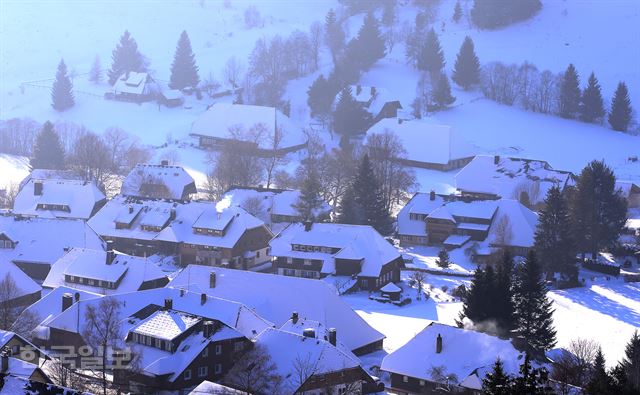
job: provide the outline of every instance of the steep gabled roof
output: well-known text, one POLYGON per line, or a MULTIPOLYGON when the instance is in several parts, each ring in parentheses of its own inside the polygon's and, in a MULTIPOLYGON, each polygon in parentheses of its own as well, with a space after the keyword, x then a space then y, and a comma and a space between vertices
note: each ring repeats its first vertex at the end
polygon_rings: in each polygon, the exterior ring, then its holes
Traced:
POLYGON ((196 192, 194 179, 180 166, 144 164, 138 164, 131 171, 124 180, 121 189, 121 194, 134 197, 172 199, 178 200, 187 199, 189 195, 196 192), (150 185, 161 186, 154 188, 149 188, 150 185))

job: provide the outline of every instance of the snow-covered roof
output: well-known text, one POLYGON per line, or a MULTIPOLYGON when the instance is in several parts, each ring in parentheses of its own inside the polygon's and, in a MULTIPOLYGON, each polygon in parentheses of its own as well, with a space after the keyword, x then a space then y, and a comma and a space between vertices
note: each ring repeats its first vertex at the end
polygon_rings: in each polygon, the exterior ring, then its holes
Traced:
POLYGON ((380 289, 381 292, 388 293, 395 293, 402 292, 402 289, 392 282, 390 282, 388 283, 380 289))
POLYGON ((538 215, 526 207, 516 200, 510 199, 501 199, 497 201, 498 207, 497 213, 492 223, 487 240, 491 244, 503 244, 514 247, 532 247, 534 243, 535 233, 538 222, 538 215), (501 234, 506 227, 508 233, 505 237, 501 234), (502 219, 507 217, 507 220, 502 219))
POLYGON ((268 328, 256 338, 256 344, 265 348, 275 366, 278 373, 282 378, 292 377, 292 381, 286 384, 292 386, 287 390, 293 393, 304 383, 295 382, 296 373, 299 369, 300 364, 308 364, 308 368, 312 370, 312 375, 321 375, 361 366, 359 359, 349 352, 342 351, 325 340, 316 338, 310 338, 294 333, 273 328, 268 328))
POLYGON ((49 273, 43 283, 44 288, 55 288, 65 285, 78 289, 105 294, 128 292, 139 290, 144 283, 149 281, 165 279, 167 277, 157 264, 149 259, 145 258, 116 253, 111 263, 107 264, 107 252, 102 250, 96 250, 81 248, 74 248, 53 264, 49 273), (117 287, 113 289, 103 288, 99 284, 91 285, 84 283, 66 282, 66 275, 83 278, 117 283, 117 287))
POLYGON ((473 201, 469 202, 461 201, 457 201, 449 202, 437 208, 428 214, 427 218, 440 219, 444 219, 461 224, 467 222, 464 218, 470 218, 486 220, 492 219, 498 207, 497 201, 487 200, 483 201, 473 201))
MULTIPOLYGON (((271 225, 272 215, 291 217, 299 217, 299 213, 294 206, 298 200, 300 195, 300 190, 264 189, 242 187, 235 187, 224 194, 223 199, 229 199, 231 205, 240 206, 251 212, 266 223, 271 225)), ((314 215, 318 216, 331 210, 331 208, 325 201, 323 207, 317 210, 314 215)))
POLYGON ((407 152, 407 160, 435 164, 447 164, 453 160, 474 157, 475 149, 467 142, 463 138, 457 130, 447 125, 437 125, 425 120, 416 120, 404 121, 394 118, 386 118, 379 121, 368 129, 367 135, 383 133, 388 130, 396 134, 407 152))
POLYGON ((9 357, 8 362, 8 367, 7 371, 3 371, 3 374, 29 379, 36 371, 40 370, 38 365, 13 357, 9 357))
POLYGON ((184 269, 170 282, 169 286, 184 288, 197 292, 203 292, 213 296, 237 301, 253 309, 264 318, 281 327, 291 318, 293 312, 298 312, 300 319, 308 319, 320 322, 327 328, 336 328, 338 341, 344 343, 351 351, 383 339, 383 335, 368 324, 344 302, 332 288, 322 281, 293 277, 197 265, 190 265, 184 269), (215 288, 210 288, 209 279, 212 272, 216 275, 215 288))
MULTIPOLYGON (((105 195, 99 190, 94 182, 65 178, 36 178, 31 174, 23 184, 15 199, 13 212, 20 215, 53 218, 69 218, 88 219, 92 214, 96 205, 105 200, 105 195), (65 207, 61 209, 52 208, 53 205, 65 207), (40 189, 38 195, 36 189, 40 189)), ((39 171, 40 176, 44 171, 39 171)))
POLYGON ((136 72, 130 71, 122 74, 116 81, 113 86, 114 93, 118 94, 125 93, 132 94, 141 95, 146 93, 145 89, 147 84, 148 73, 140 72, 136 72))
POLYGON ((172 300, 172 310, 189 314, 207 319, 219 321, 248 338, 253 338, 267 328, 272 327, 272 323, 262 318, 258 314, 241 303, 207 295, 203 303, 201 294, 175 288, 169 287, 104 296, 100 298, 92 298, 82 299, 65 310, 48 319, 45 326, 77 333, 81 333, 83 328, 77 321, 77 316, 84 317, 88 306, 97 306, 104 297, 117 301, 120 305, 119 318, 123 335, 138 324, 139 320, 127 319, 149 305, 163 306, 167 299, 172 300))
POLYGON ((621 195, 627 199, 629 199, 631 195, 636 194, 640 194, 640 186, 636 183, 632 181, 616 180, 615 185, 615 189, 620 191, 621 195))
POLYGON ((281 141, 278 149, 302 145, 306 143, 307 139, 301 127, 296 126, 289 118, 280 111, 273 107, 239 104, 235 104, 218 102, 214 104, 203 114, 194 121, 191 128, 191 133, 215 137, 222 139, 236 139, 256 143, 259 148, 267 150, 273 149, 273 139, 275 126, 282 131, 281 141), (256 126, 261 125, 260 131, 256 126))
POLYGON ((205 201, 175 202, 159 200, 138 200, 118 195, 113 198, 89 220, 89 224, 99 234, 103 236, 127 238, 146 241, 156 240, 214 246, 222 248, 230 248, 234 246, 246 230, 261 227, 264 223, 241 208, 233 206, 222 210, 220 218, 230 221, 227 225, 223 234, 198 234, 193 231, 196 225, 214 226, 218 228, 221 223, 218 219, 218 212, 214 203, 205 201), (175 218, 167 222, 165 227, 159 231, 143 229, 143 222, 159 223, 156 217, 161 214, 163 220, 170 211, 175 209, 175 218), (116 228, 116 222, 128 223, 130 227, 116 228), (152 220, 147 221, 146 216, 153 216, 152 220))
POLYGON ((30 218, 8 215, 0 215, 0 233, 8 234, 13 241, 17 243, 13 249, 8 248, 0 249, 0 259, 5 259, 16 262, 22 262, 52 264, 68 250, 73 247, 83 247, 95 249, 104 249, 104 243, 94 231, 83 220, 66 219, 30 218))
POLYGON ((569 172, 555 170, 545 161, 484 155, 478 155, 455 175, 457 189, 464 192, 492 194, 509 199, 520 199, 520 191, 527 191, 531 203, 536 204, 542 202, 550 188, 557 184, 562 190, 565 186, 573 184, 573 175, 569 172))
POLYGON ((335 263, 334 258, 355 259, 363 259, 359 275, 366 277, 378 277, 383 266, 400 257, 400 253, 383 237, 372 226, 358 225, 349 225, 333 223, 313 223, 310 230, 306 231, 304 224, 294 223, 287 227, 270 242, 271 255, 278 257, 287 257, 322 260, 324 264, 321 272, 329 274, 335 272, 335 263), (336 255, 319 251, 315 252, 297 251, 292 250, 292 244, 311 246, 336 248, 340 250, 336 255), (340 255, 344 249, 344 254, 340 255))
POLYGON ((130 332, 165 340, 172 340, 179 336, 202 320, 200 317, 171 310, 160 310, 153 313, 148 317, 141 321, 129 330, 130 332))
POLYGON ((215 395, 246 395, 246 393, 223 385, 205 380, 197 386, 190 391, 184 395, 200 395, 204 394, 215 395))
POLYGON ((499 357, 504 365, 505 372, 512 375, 517 374, 523 357, 508 340, 504 340, 482 333, 433 322, 403 346, 385 357, 382 362, 381 369, 388 372, 431 381, 438 380, 434 375, 436 369, 446 376, 454 376, 453 381, 458 384, 464 383, 469 388, 477 389, 473 381, 464 381, 478 369, 490 367, 499 357), (436 343, 438 335, 442 336, 442 349, 441 353, 436 353, 436 343))
POLYGON ((76 294, 82 300, 102 297, 102 295, 93 292, 89 292, 82 290, 65 286, 61 286, 52 290, 30 306, 28 306, 22 314, 28 314, 37 317, 37 319, 41 325, 45 325, 63 311, 62 306, 62 299, 64 294, 72 294, 75 299, 76 294))
POLYGON ((178 200, 188 199, 189 195, 197 192, 194 179, 180 166, 144 164, 138 164, 131 171, 124 180, 121 189, 121 194, 128 196, 147 198, 173 199, 178 200))
POLYGON ((39 285, 23 271, 10 261, 3 259, 2 255, 0 255, 0 282, 8 277, 9 277, 15 282, 16 288, 14 295, 3 296, 6 297, 10 297, 10 299, 14 299, 41 291, 41 286, 39 285))
POLYGON ((397 216, 398 226, 398 233, 402 235, 423 236, 427 235, 426 224, 424 220, 411 220, 411 214, 423 215, 427 215, 434 210, 444 204, 445 200, 439 195, 434 194, 434 200, 430 200, 430 193, 417 192, 400 211, 397 216))

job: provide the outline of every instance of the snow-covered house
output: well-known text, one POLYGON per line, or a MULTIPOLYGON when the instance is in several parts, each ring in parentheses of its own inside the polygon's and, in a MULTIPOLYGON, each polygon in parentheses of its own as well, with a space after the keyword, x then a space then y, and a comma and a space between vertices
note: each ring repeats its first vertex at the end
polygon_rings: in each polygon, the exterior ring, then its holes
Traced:
POLYGON ((185 393, 185 395, 201 395, 205 394, 214 395, 248 395, 246 392, 234 389, 230 387, 225 386, 221 384, 205 380, 198 385, 194 388, 185 393))
POLYGON ((166 275, 156 263, 144 258, 118 253, 114 251, 95 250, 82 248, 73 248, 53 264, 50 271, 42 285, 46 289, 52 289, 61 286, 66 286, 103 294, 110 294, 164 287, 169 281, 166 275))
POLYGON ((192 194, 197 193, 194 179, 180 166, 170 166, 167 161, 162 161, 160 165, 144 164, 139 164, 135 166, 123 181, 121 189, 121 194, 126 196, 144 198, 159 199, 188 200, 192 194))
POLYGON ((390 376, 391 386, 390 390, 394 393, 409 394, 426 394, 443 392, 470 395, 480 395, 482 391, 482 380, 490 370, 498 357, 503 363, 506 374, 516 375, 524 357, 508 340, 504 340, 482 333, 433 322, 407 343, 384 358, 381 365, 381 370, 388 372, 390 376))
POLYGON ((215 103, 203 114, 193 122, 191 129, 191 135, 198 138, 200 147, 217 150, 223 148, 225 143, 230 140, 240 141, 246 143, 248 147, 254 150, 258 153, 282 155, 300 150, 306 147, 307 139, 301 127, 297 127, 289 118, 276 108, 263 106, 223 103, 215 103))
POLYGON ((49 359, 49 357, 33 343, 17 333, 10 331, 0 330, 0 349, 8 352, 11 357, 30 363, 38 365, 40 362, 40 358, 49 359))
POLYGON ((401 245, 428 245, 427 228, 425 219, 431 212, 445 203, 445 198, 434 191, 427 193, 417 192, 398 213, 397 218, 398 235, 401 245))
POLYGON ((81 247, 95 249, 105 249, 105 244, 91 227, 83 220, 63 219, 31 218, 14 215, 0 214, 0 261, 13 262, 21 269, 32 278, 41 281, 46 277, 53 263, 73 247, 81 247))
POLYGON ((106 204, 89 222, 90 226, 115 249, 132 255, 145 256, 159 252, 178 255, 181 264, 200 263, 210 265, 222 265, 243 269, 256 268, 271 261, 268 252, 268 242, 274 236, 263 222, 239 207, 197 201, 185 202, 176 202, 161 200, 139 199, 117 196, 106 204))
POLYGON ((456 174, 455 179, 457 189, 463 197, 477 199, 496 199, 500 198, 515 199, 528 204, 531 208, 541 204, 550 188, 556 185, 563 189, 574 184, 574 175, 567 171, 554 170, 546 161, 485 155, 478 155, 468 164, 456 174))
POLYGON ((86 181, 79 179, 71 173, 65 172, 36 169, 20 183, 20 188, 14 202, 13 213, 18 215, 51 218, 67 218, 88 220, 106 201, 106 197, 93 181, 86 181))
POLYGON ((330 275, 356 277, 359 288, 365 290, 376 290, 390 281, 400 281, 400 269, 403 263, 400 253, 372 227, 361 225, 349 225, 333 223, 307 223, 303 224, 295 223, 288 226, 270 242, 271 255, 275 257, 275 264, 278 274, 316 279, 330 275))
POLYGON ((617 180, 615 186, 616 189, 620 191, 621 195, 626 199, 629 209, 640 208, 640 185, 631 181, 617 180))
POLYGON ((398 137, 407 153, 406 158, 401 158, 400 162, 407 166, 445 171, 459 168, 468 164, 473 158, 475 154, 474 148, 451 126, 433 124, 425 120, 403 120, 396 118, 388 118, 379 121, 367 130, 367 135, 378 134, 387 131, 391 131, 398 137))
POLYGON ((170 282, 169 286, 205 293, 212 296, 237 301, 253 309, 263 317, 282 329, 295 332, 296 322, 305 322, 305 329, 309 326, 309 321, 316 321, 319 334, 322 327, 327 333, 331 328, 335 329, 338 344, 343 344, 349 350, 358 355, 369 353, 382 348, 384 336, 373 328, 339 297, 333 288, 322 281, 277 275, 195 265, 190 265, 184 269, 170 282))
POLYGON ((103 300, 110 300, 117 303, 120 317, 119 328, 124 340, 120 347, 138 350, 140 371, 124 378, 119 376, 117 370, 114 380, 119 381, 125 379, 138 386, 141 393, 148 393, 144 389, 147 385, 155 388, 159 386, 167 390, 176 390, 191 388, 205 380, 216 381, 222 378, 237 359, 237 355, 252 345, 250 340, 273 325, 242 304, 227 300, 173 288, 159 288, 143 291, 82 299, 69 305, 61 312, 48 319, 36 333, 36 338, 45 345, 70 346, 80 347, 86 343, 83 337, 84 318, 89 306, 98 307, 103 300))
POLYGON ((25 307, 37 301, 41 296, 42 287, 12 262, 0 256, 0 286, 3 290, 3 299, 1 303, 16 307, 25 307))
MULTIPOLYGON (((232 206, 239 206, 262 220, 273 229, 275 224, 299 222, 303 220, 295 206, 300 196, 300 190, 292 190, 268 188, 234 187, 225 193, 222 199, 229 199, 232 206)), ((322 208, 313 213, 316 218, 328 216, 332 208, 325 202, 322 208)))
MULTIPOLYGON (((53 383, 46 373, 41 369, 37 363, 33 363, 9 356, 9 353, 4 352, 0 354, 0 372, 1 382, 4 384, 7 377, 12 378, 19 378, 29 382, 49 384, 53 383)), ((33 394, 37 392, 32 391, 18 392, 13 392, 11 387, 3 385, 0 389, 0 394, 33 394)), ((25 382, 23 381, 19 381, 15 382, 10 382, 10 385, 18 386, 18 388, 24 388, 25 382)))
POLYGON ((361 367, 359 359, 350 352, 339 349, 332 341, 316 336, 314 329, 309 328, 302 334, 269 328, 258 335, 255 342, 266 350, 275 366, 277 374, 284 379, 284 391, 291 394, 308 393, 363 393, 363 386, 374 381, 372 377, 361 367))
POLYGON ((122 74, 115 82, 112 87, 112 90, 108 94, 113 95, 112 97, 117 100, 140 103, 152 100, 159 89, 154 79, 147 72, 137 72, 129 71, 122 74))

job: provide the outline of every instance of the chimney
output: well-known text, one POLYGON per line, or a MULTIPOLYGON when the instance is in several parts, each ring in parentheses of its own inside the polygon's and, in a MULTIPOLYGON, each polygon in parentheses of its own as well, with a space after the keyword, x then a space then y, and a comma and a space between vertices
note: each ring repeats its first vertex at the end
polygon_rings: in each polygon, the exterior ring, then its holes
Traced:
POLYGON ((356 87, 356 95, 359 95, 360 94, 362 90, 362 87, 359 83, 356 87))
POLYGON ((439 333, 436 339, 436 353, 438 353, 438 354, 442 352, 442 338, 440 334, 439 333))
POLYGON ((376 94, 376 89, 373 85, 370 89, 370 94, 371 96, 375 96, 376 94))
POLYGON ((113 262, 115 258, 115 251, 110 249, 106 253, 106 263, 107 265, 111 265, 113 262))
POLYGON ((164 308, 165 310, 169 310, 173 309, 173 302, 171 298, 166 298, 164 301, 164 308))
POLYGON ((174 207, 173 206, 170 210, 169 221, 171 221, 175 220, 176 216, 176 208, 174 207))
POLYGON ((132 214, 134 210, 133 205, 129 205, 128 208, 129 215, 130 214, 132 214))
POLYGON ((213 321, 208 320, 208 321, 203 322, 203 335, 205 338, 209 338, 212 334, 213 335, 215 327, 213 321))
POLYGON ((431 190, 430 193, 429 198, 430 196, 430 201, 434 201, 436 197, 435 191, 431 190))
POLYGON ((1 362, 0 365, 0 369, 2 373, 6 373, 8 371, 9 367, 9 356, 7 351, 2 351, 0 358, 1 362))
POLYGON ((43 193, 43 185, 42 181, 34 181, 34 196, 41 196, 43 193))
POLYGON ((207 299, 207 295, 206 293, 202 293, 201 296, 200 301, 201 305, 204 305, 206 303, 207 299))
POLYGON ((211 288, 215 288, 216 286, 216 273, 213 271, 211 271, 210 274, 209 283, 209 287, 211 288))
POLYGON ((80 294, 79 292, 75 292, 74 296, 74 300, 76 303, 80 301, 80 294))
POLYGON ((315 338, 315 329, 311 328, 307 328, 303 330, 303 336, 309 338, 315 338))
POLYGON ((64 311, 71 307, 73 303, 73 295, 70 293, 64 293, 62 296, 62 311, 64 311))
POLYGON ((291 319, 293 323, 293 324, 297 324, 299 317, 298 312, 294 311, 292 314, 291 319))
POLYGON ((304 221, 304 228, 305 232, 309 232, 311 230, 313 223, 313 222, 309 220, 305 220, 307 221, 304 221))
POLYGON ((494 164, 497 165, 498 165, 500 161, 500 157, 499 155, 495 155, 494 158, 494 164))
POLYGON ((334 346, 336 346, 337 342, 337 333, 336 328, 329 328, 328 335, 330 344, 331 344, 334 346))
POLYGON ((161 166, 168 166, 169 164, 168 160, 164 159, 165 160, 161 160, 161 166))

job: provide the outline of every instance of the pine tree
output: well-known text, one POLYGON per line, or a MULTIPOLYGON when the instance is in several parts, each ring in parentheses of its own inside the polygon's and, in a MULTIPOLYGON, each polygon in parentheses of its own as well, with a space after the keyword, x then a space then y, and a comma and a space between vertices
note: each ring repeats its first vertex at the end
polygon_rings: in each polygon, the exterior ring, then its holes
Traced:
POLYGON ((516 280, 514 286, 514 302, 515 330, 516 334, 526 340, 533 349, 541 351, 548 351, 556 344, 556 332, 553 326, 553 315, 552 302, 546 297, 547 289, 541 274, 540 266, 532 249, 529 253, 525 262, 516 273, 516 280))
POLYGON ((89 73, 89 81, 95 84, 98 84, 102 82, 103 77, 103 73, 101 65, 99 56, 97 54, 96 56, 93 63, 89 73))
POLYGON ((455 5, 453 17, 452 16, 453 21, 457 23, 461 19, 462 15, 462 9, 459 0, 457 0, 455 5))
POLYGON ((340 24, 337 19, 334 9, 330 9, 325 18, 325 39, 326 43, 330 50, 334 66, 337 66, 337 61, 338 55, 340 51, 344 46, 345 42, 345 34, 340 24))
POLYGON ((352 47, 355 52, 352 56, 357 59, 362 70, 368 70, 375 62, 384 57, 386 52, 385 41, 381 33, 379 23, 371 11, 366 16, 355 41, 356 45, 352 47))
POLYGON ((595 256, 602 248, 614 245, 623 229, 626 221, 627 202, 617 191, 615 185, 616 180, 613 171, 602 161, 591 161, 582 171, 576 184, 575 192, 572 197, 571 208, 571 214, 575 241, 580 252, 589 252, 595 256))
POLYGON ((513 285, 512 287, 513 269, 513 258, 508 249, 504 249, 501 260, 497 263, 496 278, 495 282, 493 303, 495 311, 495 319, 499 335, 506 335, 510 333, 514 326, 513 285))
POLYGON ((302 185, 299 198, 294 204, 293 207, 299 214, 302 220, 308 220, 313 221, 317 219, 316 216, 322 208, 324 204, 324 202, 320 196, 321 186, 318 180, 319 178, 317 172, 310 166, 302 185))
POLYGON ((338 217, 338 222, 346 224, 365 224, 366 220, 363 208, 360 205, 356 200, 355 190, 354 190, 353 186, 349 186, 345 192, 340 202, 338 217))
POLYGON ((120 41, 112 53, 112 64, 111 68, 108 72, 109 84, 113 85, 120 76, 126 72, 141 72, 146 70, 145 61, 138 49, 136 41, 131 36, 129 32, 126 29, 124 33, 121 37, 120 41))
POLYGON ((573 64, 570 64, 563 75, 560 88, 559 99, 559 103, 560 107, 559 112, 560 116, 564 118, 575 118, 575 117, 579 110, 581 93, 579 86, 579 76, 573 64))
POLYGON ((505 373, 502 362, 499 357, 494 364, 491 372, 487 374, 482 383, 482 388, 483 394, 490 395, 512 395, 511 388, 513 381, 511 377, 505 373))
POLYGON ((576 250, 571 227, 571 221, 566 200, 558 186, 550 188, 545 199, 545 205, 540 214, 535 235, 534 249, 538 258, 544 265, 545 272, 550 273, 560 272, 565 278, 573 281, 577 281, 576 250))
POLYGON ((67 68, 63 60, 61 60, 58 66, 55 80, 51 90, 52 106, 56 111, 64 111, 74 106, 75 102, 72 83, 67 73, 67 68))
POLYGON ((601 348, 599 348, 595 357, 591 377, 585 389, 585 393, 589 395, 613 395, 613 385, 611 377, 606 370, 605 361, 601 348))
POLYGON ((623 359, 620 363, 620 367, 625 375, 626 389, 630 391, 630 393, 640 393, 640 336, 636 330, 627 344, 625 350, 625 355, 623 359))
POLYGON ((493 289, 494 275, 493 270, 489 267, 485 270, 478 268, 475 270, 473 278, 469 288, 462 297, 463 305, 463 309, 459 316, 459 320, 458 325, 462 325, 462 320, 466 317, 477 325, 493 319, 493 307, 489 305, 492 304, 493 289))
POLYGON ((343 135, 356 135, 364 132, 369 125, 370 121, 370 115, 360 104, 355 101, 350 87, 346 86, 341 92, 333 114, 333 127, 335 131, 343 135))
POLYGON ((438 258, 436 260, 436 265, 440 267, 441 268, 446 269, 450 266, 449 255, 446 249, 442 248, 439 252, 438 254, 438 258))
POLYGON ((510 394, 536 395, 553 394, 548 385, 548 372, 544 367, 538 368, 532 368, 530 357, 526 352, 524 361, 520 368, 520 375, 514 379, 510 394))
POLYGON ((64 151, 58 135, 51 122, 47 121, 44 124, 41 130, 37 136, 33 151, 33 156, 30 161, 30 164, 33 169, 64 169, 64 151))
POLYGON ((383 12, 382 17, 382 22, 385 26, 389 27, 393 26, 394 23, 396 18, 396 5, 395 1, 386 1, 384 4, 383 12))
POLYGON ((613 98, 608 118, 608 120, 612 128, 617 131, 627 131, 629 125, 631 120, 632 113, 632 109, 627 87, 624 82, 620 82, 618 85, 613 98))
POLYGON ((308 94, 307 103, 311 111, 311 116, 328 115, 331 111, 331 106, 337 92, 329 82, 325 79, 323 75, 319 75, 307 91, 308 94))
POLYGON ((445 73, 441 73, 436 83, 431 95, 433 106, 436 110, 443 109, 447 107, 454 102, 455 102, 456 98, 451 94, 451 89, 450 85, 449 80, 445 73))
POLYGON ((602 119, 605 113, 601 89, 600 85, 594 73, 592 72, 588 80, 588 85, 584 90, 582 94, 580 109, 580 119, 586 122, 596 122, 602 119))
POLYGON ((176 49, 173 62, 171 68, 171 74, 169 84, 170 88, 180 90, 189 87, 195 87, 199 84, 198 68, 196 64, 189 37, 185 31, 183 31, 180 36, 176 49))
POLYGON ((431 73, 432 78, 440 74, 445 65, 444 55, 438 37, 433 28, 431 28, 428 33, 423 47, 422 47, 418 56, 418 60, 417 65, 419 69, 431 73))
POLYGON ((467 91, 472 85, 479 83, 480 77, 480 65, 479 60, 475 53, 473 40, 468 36, 466 36, 464 41, 457 56, 455 63, 452 77, 453 81, 467 91))

